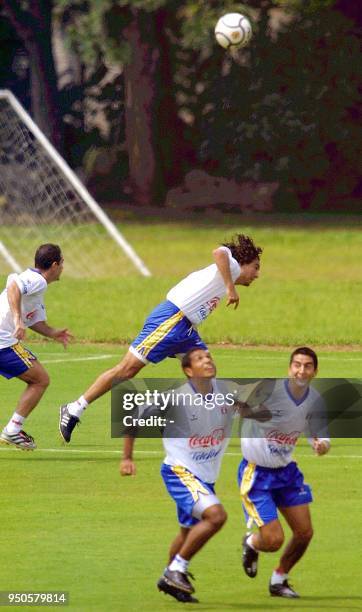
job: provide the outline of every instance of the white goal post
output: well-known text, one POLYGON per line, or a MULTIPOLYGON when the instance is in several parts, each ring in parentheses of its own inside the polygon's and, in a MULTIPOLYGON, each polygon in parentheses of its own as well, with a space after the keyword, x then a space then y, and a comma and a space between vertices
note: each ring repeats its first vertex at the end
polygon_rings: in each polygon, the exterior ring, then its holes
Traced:
POLYGON ((64 274, 77 277, 107 277, 128 273, 134 265, 143 276, 152 276, 147 267, 110 219, 89 193, 82 183, 34 122, 15 97, 9 90, 0 90, 0 274, 10 270, 18 271, 32 265, 35 250, 40 244, 51 242, 60 244, 65 260, 64 274))

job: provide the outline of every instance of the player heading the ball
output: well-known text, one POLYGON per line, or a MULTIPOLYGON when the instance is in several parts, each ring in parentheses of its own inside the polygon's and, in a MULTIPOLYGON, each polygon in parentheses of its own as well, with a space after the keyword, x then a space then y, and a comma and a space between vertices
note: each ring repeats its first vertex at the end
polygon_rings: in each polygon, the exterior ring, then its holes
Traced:
POLYGON ((167 357, 181 356, 193 348, 208 349, 197 332, 197 326, 211 314, 225 295, 227 299, 227 306, 232 305, 237 308, 239 301, 236 285, 247 287, 259 277, 261 248, 255 245, 251 237, 238 233, 230 242, 224 244, 213 251, 214 263, 190 274, 169 291, 164 302, 160 303, 148 316, 140 333, 130 346, 128 351, 119 364, 101 374, 79 399, 68 404, 62 405, 60 409, 59 430, 64 441, 69 443, 73 429, 79 421, 81 415, 87 406, 112 388, 113 384, 133 377, 148 363, 159 363, 167 357))

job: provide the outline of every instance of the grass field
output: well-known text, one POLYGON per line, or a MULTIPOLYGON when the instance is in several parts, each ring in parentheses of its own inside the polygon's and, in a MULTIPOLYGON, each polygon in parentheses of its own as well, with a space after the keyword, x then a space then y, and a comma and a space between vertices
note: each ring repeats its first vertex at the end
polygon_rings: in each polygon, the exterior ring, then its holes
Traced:
MULTIPOLYGON (((238 231, 252 236, 265 249, 262 256, 260 278, 249 288, 239 287, 240 305, 237 313, 222 304, 202 326, 202 335, 209 343, 222 343, 276 345, 315 344, 348 346, 361 343, 360 297, 362 289, 362 243, 361 236, 362 220, 330 227, 312 223, 299 226, 282 224, 272 221, 243 225, 241 216, 233 216, 231 220, 203 223, 196 220, 175 223, 157 222, 142 224, 134 220, 122 222, 119 227, 154 274, 153 278, 145 278, 133 273, 128 264, 119 268, 119 275, 103 284, 97 279, 77 280, 64 277, 60 283, 51 285, 47 299, 48 319, 58 325, 65 323, 72 329, 79 340, 113 342, 128 342, 135 337, 148 313, 156 304, 165 299, 167 291, 187 274, 212 262, 212 249, 238 231)), ((71 268, 72 262, 64 251, 66 265, 71 268)))
MULTIPOLYGON (((164 490, 158 469, 163 456, 160 440, 138 440, 136 456, 138 475, 134 478, 120 478, 118 471, 120 440, 110 438, 110 397, 104 397, 87 410, 70 446, 65 448, 59 441, 57 430, 57 407, 59 403, 77 396, 99 371, 114 363, 120 350, 114 345, 73 345, 66 354, 56 344, 44 343, 32 346, 48 369, 53 381, 46 395, 32 416, 27 428, 36 438, 39 449, 32 454, 5 448, 0 449, 0 478, 3 564, 0 575, 0 590, 65 590, 70 592, 71 603, 69 609, 74 611, 171 610, 180 605, 156 591, 155 584, 165 564, 169 542, 178 530, 173 504, 164 490)), ((225 527, 194 560, 191 568, 197 577, 196 588, 201 610, 357 610, 362 608, 362 599, 359 582, 359 542, 362 536, 360 516, 362 464, 362 445, 358 439, 334 441, 332 454, 322 458, 315 457, 304 440, 298 447, 297 457, 314 492, 313 516, 316 534, 310 549, 293 574, 293 583, 304 599, 292 603, 271 599, 266 591, 269 575, 278 558, 277 554, 262 556, 259 576, 253 581, 244 576, 240 561, 243 528, 235 474, 240 457, 239 444, 235 438, 230 444, 218 485, 218 493, 228 511, 229 519, 225 527)), ((284 376, 289 350, 245 350, 214 347, 213 351, 221 376, 284 376)), ((321 376, 357 376, 361 372, 362 352, 333 352, 320 350, 321 376)), ((1 422, 5 421, 22 386, 18 380, 2 384, 1 422)), ((179 362, 169 360, 159 366, 147 368, 147 376, 179 376, 179 362)))
MULTIPOLYGON (((70 591, 70 610, 103 612, 173 610, 181 605, 157 592, 155 584, 165 565, 168 545, 178 529, 173 504, 165 491, 158 471, 163 456, 160 440, 138 440, 136 450, 138 476, 121 479, 118 473, 120 440, 110 438, 110 396, 103 397, 86 412, 69 448, 59 442, 57 426, 59 404, 79 396, 99 372, 113 365, 126 350, 126 345, 138 332, 148 311, 164 298, 168 289, 190 271, 210 263, 211 249, 238 231, 251 234, 264 248, 261 277, 250 289, 240 288, 240 308, 235 312, 221 304, 199 331, 210 345, 221 377, 283 377, 291 348, 299 344, 312 344, 320 357, 320 377, 362 378, 362 357, 360 300, 362 281, 362 258, 361 223, 326 226, 312 223, 302 226, 256 223, 243 227, 239 218, 225 221, 167 223, 154 221, 143 225, 133 220, 121 222, 121 229, 154 273, 151 279, 133 276, 127 263, 118 276, 107 281, 63 279, 49 288, 47 303, 48 321, 57 326, 68 325, 79 341, 64 352, 59 344, 34 342, 30 334, 28 344, 48 369, 53 383, 25 427, 38 442, 38 450, 32 454, 0 447, 0 515, 2 527, 0 589, 21 591, 60 590, 70 591)), ((304 597, 293 603, 268 597, 267 582, 279 555, 262 555, 259 575, 253 582, 244 575, 240 561, 243 527, 235 473, 240 459, 239 441, 231 440, 217 489, 230 517, 226 526, 192 562, 200 610, 221 612, 228 610, 362 610, 360 572, 362 445, 360 439, 335 440, 330 455, 315 458, 305 440, 297 447, 297 458, 314 492, 313 517, 316 534, 308 552, 292 574, 294 586, 304 597)), ((20 381, 1 382, 0 425, 6 423, 22 387, 20 381)), ((144 371, 147 377, 180 377, 179 361, 169 360, 144 371)))

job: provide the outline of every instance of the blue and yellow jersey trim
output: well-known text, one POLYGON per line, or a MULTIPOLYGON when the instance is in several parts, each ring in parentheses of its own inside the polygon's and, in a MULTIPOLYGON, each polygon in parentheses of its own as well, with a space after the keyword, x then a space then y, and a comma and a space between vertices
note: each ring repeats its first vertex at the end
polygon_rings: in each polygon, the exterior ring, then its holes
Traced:
POLYGON ((137 352, 144 357, 147 357, 148 353, 161 341, 165 338, 170 331, 185 317, 181 310, 176 313, 161 324, 139 344, 135 348, 137 352))
POLYGON ((204 487, 200 481, 190 472, 182 466, 170 466, 173 472, 177 475, 181 482, 188 490, 192 496, 194 501, 197 502, 199 498, 199 494, 202 493, 208 495, 210 494, 210 491, 204 487))
POLYGON ((248 494, 251 489, 253 485, 256 468, 256 463, 249 463, 244 470, 242 480, 240 486, 240 494, 243 505, 250 518, 259 527, 263 526, 264 522, 260 516, 255 505, 249 498, 248 494))
POLYGON ((32 367, 33 363, 36 358, 31 352, 19 343, 16 344, 10 347, 14 352, 29 368, 32 367))

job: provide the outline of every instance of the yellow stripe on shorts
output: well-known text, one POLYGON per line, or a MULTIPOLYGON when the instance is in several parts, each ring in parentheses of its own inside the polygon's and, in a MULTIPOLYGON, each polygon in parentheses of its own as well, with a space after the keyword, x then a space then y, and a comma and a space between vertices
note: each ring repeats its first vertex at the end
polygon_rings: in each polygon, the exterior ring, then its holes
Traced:
POLYGON ((170 466, 172 470, 179 478, 184 486, 188 489, 192 496, 195 502, 197 502, 199 498, 199 493, 210 495, 210 491, 205 488, 196 477, 182 466, 170 466))
POLYGON ((155 330, 144 339, 140 344, 135 347, 136 351, 139 351, 142 356, 146 357, 151 350, 173 329, 179 321, 181 321, 184 315, 180 310, 178 312, 158 326, 155 330))
POLYGON ((17 343, 11 347, 12 349, 16 354, 28 367, 32 367, 33 365, 34 360, 35 360, 33 355, 24 347, 19 343, 17 343))
POLYGON ((252 487, 254 474, 256 469, 256 463, 248 463, 244 471, 243 476, 240 487, 240 494, 242 502, 249 516, 256 524, 259 527, 263 526, 264 522, 261 518, 254 504, 247 495, 252 487))

